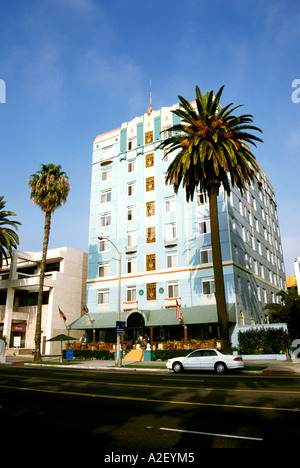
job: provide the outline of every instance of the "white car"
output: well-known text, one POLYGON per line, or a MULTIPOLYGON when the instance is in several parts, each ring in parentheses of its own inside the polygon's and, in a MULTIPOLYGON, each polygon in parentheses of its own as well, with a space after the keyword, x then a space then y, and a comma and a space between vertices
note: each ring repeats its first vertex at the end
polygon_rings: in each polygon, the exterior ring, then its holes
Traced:
POLYGON ((223 353, 224 352, 214 349, 198 349, 183 357, 177 357, 168 360, 166 364, 167 368, 177 373, 181 372, 184 370, 213 370, 219 374, 223 374, 228 370, 244 369, 244 365, 242 357, 223 353))

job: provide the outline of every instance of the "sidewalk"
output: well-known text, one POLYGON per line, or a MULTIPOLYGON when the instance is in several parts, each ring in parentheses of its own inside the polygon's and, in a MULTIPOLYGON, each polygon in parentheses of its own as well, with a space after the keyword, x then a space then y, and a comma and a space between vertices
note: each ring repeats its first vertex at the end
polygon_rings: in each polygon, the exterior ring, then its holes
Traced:
MULTIPOLYGON (((170 373, 170 372, 165 366, 165 362, 145 361, 132 362, 130 361, 122 361, 122 368, 116 368, 114 360, 86 360, 84 361, 74 360, 70 366, 65 366, 66 369, 74 368, 89 369, 114 369, 120 371, 124 370, 131 371, 154 371, 170 373)), ((266 375, 277 374, 289 374, 293 375, 300 374, 300 359, 296 359, 291 361, 271 360, 258 360, 243 360, 246 368, 242 373, 254 373, 266 375), (247 367, 257 367, 257 370, 247 370, 247 367)), ((29 362, 33 360, 31 355, 29 356, 6 356, 6 364, 20 364, 25 362, 25 365, 36 365, 29 362)), ((59 358, 43 356, 43 361, 51 361, 60 365, 59 358)))

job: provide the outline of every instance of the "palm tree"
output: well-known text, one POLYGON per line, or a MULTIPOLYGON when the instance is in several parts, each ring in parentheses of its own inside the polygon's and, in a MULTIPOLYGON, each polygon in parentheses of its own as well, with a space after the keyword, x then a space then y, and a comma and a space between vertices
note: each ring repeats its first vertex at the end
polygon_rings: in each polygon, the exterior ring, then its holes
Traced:
POLYGON ((198 86, 196 86, 196 98, 194 106, 181 96, 178 96, 181 104, 181 108, 171 111, 180 118, 180 123, 169 128, 174 134, 163 141, 160 145, 166 155, 175 151, 177 153, 167 172, 167 181, 173 183, 175 193, 177 194, 181 184, 185 189, 187 201, 192 200, 196 189, 207 192, 209 200, 211 231, 211 239, 215 284, 215 291, 219 325, 222 347, 225 351, 230 352, 230 344, 221 251, 218 217, 217 198, 221 184, 229 195, 233 186, 237 186, 243 194, 246 190, 249 182, 254 179, 255 173, 259 171, 259 167, 248 145, 252 144, 256 146, 255 142, 263 140, 248 132, 252 130, 263 132, 258 128, 252 125, 253 116, 247 115, 236 116, 232 114, 239 106, 233 107, 231 103, 222 108, 220 100, 224 87, 223 85, 215 96, 213 91, 202 94, 198 86))
POLYGON ((41 340, 41 325, 44 278, 49 237, 50 232, 51 216, 57 208, 66 202, 70 189, 69 179, 65 172, 61 171, 61 166, 51 163, 47 165, 41 164, 41 170, 35 174, 31 175, 28 184, 31 191, 30 197, 33 201, 33 203, 38 205, 45 214, 44 235, 42 257, 40 272, 40 278, 38 296, 38 307, 36 320, 35 341, 34 361, 37 362, 41 360, 40 344, 41 340))
POLYGON ((19 243, 19 238, 16 232, 14 232, 18 230, 18 227, 21 223, 17 221, 12 221, 8 219, 8 216, 17 216, 14 212, 4 210, 6 203, 4 200, 4 196, 0 196, 0 271, 2 268, 4 258, 8 262, 8 256, 12 256, 12 249, 16 249, 19 243))

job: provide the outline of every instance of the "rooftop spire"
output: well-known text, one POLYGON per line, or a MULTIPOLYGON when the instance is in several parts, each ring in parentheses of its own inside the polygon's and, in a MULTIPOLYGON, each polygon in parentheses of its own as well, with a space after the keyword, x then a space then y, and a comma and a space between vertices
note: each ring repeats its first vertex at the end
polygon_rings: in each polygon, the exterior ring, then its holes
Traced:
POLYGON ((149 116, 150 116, 152 112, 152 97, 151 82, 151 78, 150 80, 150 105, 147 110, 148 117, 149 116))

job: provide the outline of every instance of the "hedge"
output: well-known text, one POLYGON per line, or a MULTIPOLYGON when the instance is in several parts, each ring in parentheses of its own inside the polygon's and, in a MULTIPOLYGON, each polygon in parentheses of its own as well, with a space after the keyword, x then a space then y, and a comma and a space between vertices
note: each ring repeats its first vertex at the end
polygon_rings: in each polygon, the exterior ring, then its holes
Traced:
POLYGON ((239 345, 239 354, 282 354, 286 352, 286 349, 290 347, 290 342, 289 337, 287 331, 282 328, 275 329, 273 328, 262 328, 249 330, 243 332, 239 331, 238 337, 239 345))
MULTIPOLYGON (((77 359, 86 360, 94 360, 92 359, 101 360, 114 360, 114 354, 107 350, 74 350, 73 353, 73 357, 77 359)), ((64 349, 63 354, 64 359, 65 357, 65 353, 66 351, 64 349)))
POLYGON ((151 361, 155 361, 159 360, 163 361, 166 361, 171 358, 185 356, 191 353, 193 350, 189 349, 191 350, 156 350, 152 351, 151 361))

